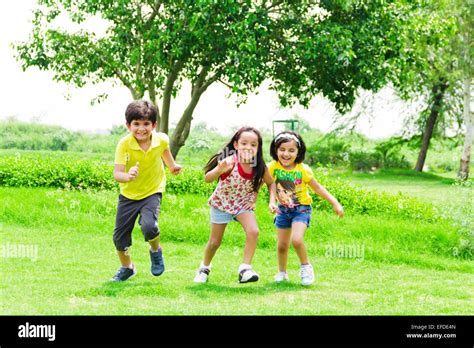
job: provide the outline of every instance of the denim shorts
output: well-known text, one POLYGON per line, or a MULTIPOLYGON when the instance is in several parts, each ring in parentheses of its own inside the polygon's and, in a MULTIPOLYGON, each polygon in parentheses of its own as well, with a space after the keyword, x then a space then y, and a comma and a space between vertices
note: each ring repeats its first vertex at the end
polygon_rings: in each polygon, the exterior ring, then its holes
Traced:
POLYGON ((249 212, 254 214, 254 210, 250 210, 242 209, 235 214, 228 213, 220 210, 213 207, 211 207, 211 223, 216 224, 227 224, 233 220, 234 219, 235 221, 237 216, 243 213, 249 212))
POLYGON ((279 211, 277 215, 274 220, 274 223, 277 228, 291 228, 293 222, 301 222, 305 223, 309 228, 310 224, 312 208, 311 205, 299 205, 293 208, 288 208, 284 206, 279 204, 278 207, 279 211))

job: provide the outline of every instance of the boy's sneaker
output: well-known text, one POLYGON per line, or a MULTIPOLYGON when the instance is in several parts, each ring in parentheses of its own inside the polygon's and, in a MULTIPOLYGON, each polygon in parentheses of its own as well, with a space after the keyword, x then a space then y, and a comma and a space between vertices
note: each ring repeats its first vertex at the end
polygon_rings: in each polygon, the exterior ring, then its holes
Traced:
POLYGON ((132 269, 125 267, 121 267, 115 275, 115 276, 110 280, 114 282, 125 281, 132 277, 136 274, 136 269, 134 265, 131 266, 133 267, 132 269))
POLYGON ((259 276, 256 272, 251 269, 247 268, 248 269, 244 269, 239 272, 239 283, 242 283, 255 282, 259 280, 259 276))
POLYGON ((195 275, 194 282, 197 283, 205 283, 207 282, 210 271, 210 269, 205 267, 200 267, 197 272, 196 277, 195 275))
POLYGON ((301 265, 300 276, 301 274, 301 284, 306 286, 311 285, 314 281, 314 273, 313 268, 311 264, 306 264, 308 265, 301 265))
POLYGON ((165 270, 163 256, 161 247, 158 251, 154 252, 150 250, 149 250, 151 262, 151 273, 155 276, 160 276, 164 271, 165 270))
POLYGON ((277 282, 288 281, 289 279, 287 272, 279 272, 275 277, 275 282, 277 282))

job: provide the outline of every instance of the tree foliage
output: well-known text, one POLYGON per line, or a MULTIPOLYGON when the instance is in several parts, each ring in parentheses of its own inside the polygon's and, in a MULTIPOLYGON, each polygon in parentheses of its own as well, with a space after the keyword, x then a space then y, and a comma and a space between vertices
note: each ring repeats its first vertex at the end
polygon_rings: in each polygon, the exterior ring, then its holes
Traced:
POLYGON ((201 96, 212 83, 222 82, 243 101, 267 79, 271 81, 271 88, 277 92, 282 106, 288 106, 298 102, 306 107, 314 96, 321 93, 334 103, 340 111, 348 110, 354 102, 359 88, 377 90, 385 84, 391 72, 390 63, 399 53, 399 38, 403 17, 398 2, 385 0, 368 1, 253 0, 128 0, 38 0, 38 7, 34 12, 33 27, 29 40, 16 46, 18 57, 24 69, 34 66, 54 72, 54 79, 81 87, 86 84, 109 80, 119 81, 129 89, 134 99, 147 97, 159 107, 160 131, 168 132, 171 101, 186 80, 192 84, 189 102, 177 124, 171 139, 173 153, 177 153, 189 135, 193 112, 201 96), (97 33, 90 24, 92 19, 100 19, 106 26, 105 33, 97 33), (66 18, 73 26, 57 25, 66 18))

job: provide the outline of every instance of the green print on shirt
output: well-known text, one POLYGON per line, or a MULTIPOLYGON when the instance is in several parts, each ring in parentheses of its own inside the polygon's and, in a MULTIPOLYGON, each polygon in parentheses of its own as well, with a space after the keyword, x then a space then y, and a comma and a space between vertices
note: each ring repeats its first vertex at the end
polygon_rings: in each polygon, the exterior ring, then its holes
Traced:
POLYGON ((297 179, 301 179, 297 181, 301 182, 301 181, 303 177, 303 173, 299 171, 288 171, 279 169, 275 169, 274 172, 274 176, 279 180, 296 181, 297 179))

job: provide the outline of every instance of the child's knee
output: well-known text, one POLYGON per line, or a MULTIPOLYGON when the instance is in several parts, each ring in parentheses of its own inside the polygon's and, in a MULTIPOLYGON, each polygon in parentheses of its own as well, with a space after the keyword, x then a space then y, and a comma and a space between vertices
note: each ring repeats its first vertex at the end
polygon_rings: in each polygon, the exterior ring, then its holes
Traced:
POLYGON ((114 235, 113 238, 113 240, 116 250, 124 252, 128 250, 132 244, 131 237, 127 236, 120 236, 114 235))
POLYGON ((247 238, 257 239, 259 234, 259 228, 257 227, 252 227, 246 231, 247 235, 247 238))
POLYGON ((209 244, 210 248, 215 249, 219 248, 221 244, 221 239, 213 238, 212 237, 209 241, 209 244))
POLYGON ((141 225, 141 229, 146 241, 152 240, 159 236, 160 232, 156 222, 150 222, 144 223, 141 225))
POLYGON ((292 243, 295 248, 300 248, 304 246, 304 244, 303 239, 299 238, 295 238, 297 239, 293 239, 292 243))
POLYGON ((285 252, 289 249, 289 245, 290 246, 288 242, 280 242, 279 240, 277 247, 278 251, 281 252, 285 252))

